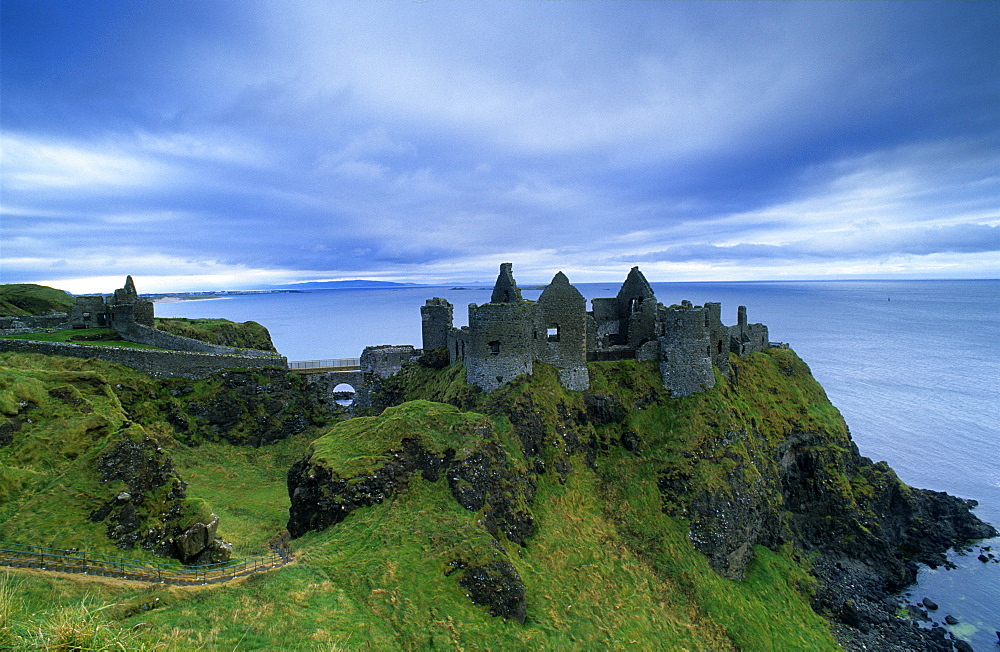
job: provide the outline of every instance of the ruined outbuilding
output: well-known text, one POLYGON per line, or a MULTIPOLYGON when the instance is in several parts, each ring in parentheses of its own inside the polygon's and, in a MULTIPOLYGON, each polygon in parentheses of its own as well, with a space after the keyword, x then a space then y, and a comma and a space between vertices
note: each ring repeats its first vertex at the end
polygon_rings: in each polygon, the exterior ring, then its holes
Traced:
POLYGON ((730 352, 742 357, 769 347, 768 330, 763 323, 748 324, 745 307, 739 306, 736 326, 723 326, 719 302, 696 306, 687 301, 667 307, 657 302, 653 290, 637 266, 631 269, 615 298, 593 298, 591 311, 587 311, 586 300, 562 272, 558 272, 536 301, 524 300, 513 277, 511 263, 503 263, 489 303, 469 305, 468 327, 454 328, 452 304, 442 298, 429 299, 421 309, 424 351, 446 347, 451 362, 461 361, 466 367, 466 381, 490 393, 523 374, 531 374, 536 360, 557 367, 561 385, 577 392, 589 389, 588 361, 631 359, 657 361, 665 388, 674 396, 685 396, 715 386, 714 366, 727 375, 730 352))

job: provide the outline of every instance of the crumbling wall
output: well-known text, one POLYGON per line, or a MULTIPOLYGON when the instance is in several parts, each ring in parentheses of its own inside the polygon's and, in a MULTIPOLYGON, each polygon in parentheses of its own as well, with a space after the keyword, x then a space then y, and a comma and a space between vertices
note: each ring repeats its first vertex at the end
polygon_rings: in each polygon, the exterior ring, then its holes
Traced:
POLYGON ((249 369, 275 367, 287 370, 287 360, 283 356, 231 355, 104 346, 85 346, 69 343, 42 342, 26 340, 0 339, 0 351, 57 355, 88 359, 95 358, 128 366, 158 378, 179 378, 200 379, 205 378, 216 372, 231 369, 249 369))
POLYGON ((475 385, 488 392, 498 389, 521 374, 532 374, 534 353, 533 341, 534 313, 534 303, 524 301, 515 303, 488 303, 477 307, 475 303, 469 305, 469 339, 466 352, 466 379, 469 384, 475 385))
POLYGON ((29 333, 46 330, 62 330, 68 328, 67 313, 56 313, 51 315, 39 316, 6 316, 0 317, 0 335, 29 333))
POLYGON ((737 324, 729 328, 730 334, 730 350, 743 358, 754 352, 760 352, 768 348, 769 333, 766 325, 759 323, 747 324, 746 306, 738 306, 737 324))
POLYGON ((383 345, 366 347, 360 356, 360 365, 361 381, 360 386, 353 385, 356 391, 355 401, 358 406, 369 408, 372 404, 372 392, 378 390, 382 380, 391 376, 400 371, 403 365, 415 360, 419 356, 419 352, 410 345, 383 345))
POLYGON ((426 300, 425 305, 420 307, 422 324, 422 347, 426 351, 438 348, 448 348, 449 334, 453 326, 453 305, 445 299, 437 297, 426 300))
POLYGON ((106 328, 108 324, 107 308, 104 297, 98 295, 76 297, 76 303, 71 308, 68 314, 67 322, 67 328, 106 328))
POLYGON ((659 338, 660 350, 660 361, 659 366, 665 389, 669 390, 673 397, 685 396, 713 387, 715 382, 710 349, 709 330, 706 325, 705 308, 692 306, 688 301, 680 306, 660 307, 658 318, 661 334, 659 338))
POLYGON ((613 346, 627 344, 627 334, 619 339, 620 323, 620 317, 618 309, 618 300, 614 298, 596 298, 591 300, 592 308, 592 318, 595 324, 593 340, 593 345, 587 350, 601 350, 608 349, 613 346))
POLYGON ((208 343, 162 331, 133 322, 124 322, 117 331, 123 339, 136 343, 177 351, 185 351, 231 355, 246 355, 272 357, 281 357, 279 353, 252 349, 241 349, 208 343))
POLYGON ((588 318, 586 310, 586 300, 580 292, 568 282, 568 278, 559 271, 541 294, 535 306, 535 325, 533 331, 536 359, 559 368, 559 378, 564 387, 576 391, 589 390, 589 373, 586 368, 587 352, 587 334, 588 318))
POLYGON ((448 345, 450 360, 451 363, 460 362, 465 363, 466 359, 466 353, 469 343, 470 332, 468 326, 465 326, 460 329, 452 328, 448 334, 448 345))

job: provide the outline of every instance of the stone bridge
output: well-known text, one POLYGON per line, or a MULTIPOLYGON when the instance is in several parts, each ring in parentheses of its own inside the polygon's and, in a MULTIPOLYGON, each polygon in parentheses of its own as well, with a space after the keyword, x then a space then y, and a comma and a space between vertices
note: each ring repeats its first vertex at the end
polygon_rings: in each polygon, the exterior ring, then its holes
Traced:
POLYGON ((366 347, 361 358, 300 361, 289 361, 288 366, 289 372, 304 375, 308 383, 318 385, 330 404, 351 399, 359 406, 369 407, 369 384, 388 377, 398 372, 405 363, 415 360, 421 352, 410 345, 383 345, 372 347, 366 347), (353 392, 336 391, 337 385, 348 385, 353 388, 353 392))
POLYGON ((354 400, 364 388, 365 381, 364 374, 360 369, 360 359, 334 359, 328 360, 293 361, 288 362, 289 372, 305 376, 308 383, 319 386, 321 390, 331 404, 338 401, 354 400), (353 391, 339 391, 335 388, 341 385, 349 385, 353 391))

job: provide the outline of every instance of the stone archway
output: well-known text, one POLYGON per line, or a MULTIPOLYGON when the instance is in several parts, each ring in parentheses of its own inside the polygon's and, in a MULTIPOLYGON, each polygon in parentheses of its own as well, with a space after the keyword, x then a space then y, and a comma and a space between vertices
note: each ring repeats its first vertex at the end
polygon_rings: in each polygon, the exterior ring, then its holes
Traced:
POLYGON ((349 383, 341 382, 334 387, 331 393, 333 400, 339 405, 346 407, 352 406, 355 402, 357 391, 355 387, 349 383))

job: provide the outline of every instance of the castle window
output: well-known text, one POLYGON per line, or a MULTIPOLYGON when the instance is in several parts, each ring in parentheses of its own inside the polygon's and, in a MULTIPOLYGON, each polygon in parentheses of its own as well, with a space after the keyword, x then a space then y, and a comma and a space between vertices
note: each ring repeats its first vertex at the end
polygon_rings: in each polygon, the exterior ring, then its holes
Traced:
POLYGON ((558 342, 560 339, 559 326, 556 324, 550 326, 547 330, 547 341, 554 342, 558 342))
POLYGON ((723 342, 721 339, 718 341, 717 348, 717 353, 722 353, 723 351, 723 342))
POLYGON ((499 355, 500 351, 500 341, 489 341, 490 351, 491 355, 499 355))
POLYGON ((633 298, 630 302, 630 308, 631 312, 638 312, 642 299, 640 298, 633 298))

